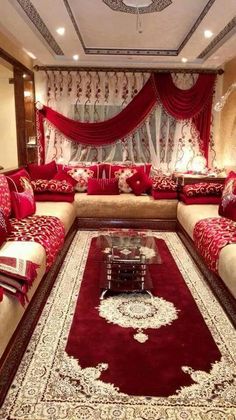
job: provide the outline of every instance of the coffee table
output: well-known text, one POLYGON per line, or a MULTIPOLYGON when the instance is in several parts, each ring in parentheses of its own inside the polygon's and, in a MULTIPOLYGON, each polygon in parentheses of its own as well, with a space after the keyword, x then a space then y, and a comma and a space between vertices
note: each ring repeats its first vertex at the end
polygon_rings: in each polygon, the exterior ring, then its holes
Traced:
POLYGON ((113 232, 97 236, 95 259, 99 260, 101 264, 101 269, 99 285, 101 290, 101 294, 100 299, 103 299, 108 291, 113 292, 122 292, 131 293, 144 292, 152 296, 153 284, 149 269, 152 264, 161 264, 162 262, 154 237, 149 235, 140 233, 113 232))

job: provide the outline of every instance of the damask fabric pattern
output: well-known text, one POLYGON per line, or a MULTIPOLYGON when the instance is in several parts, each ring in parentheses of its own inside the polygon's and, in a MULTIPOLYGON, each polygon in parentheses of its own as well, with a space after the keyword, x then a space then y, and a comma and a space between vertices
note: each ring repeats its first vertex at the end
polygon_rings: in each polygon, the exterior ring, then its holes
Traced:
POLYGON ((94 171, 88 168, 74 168, 70 170, 69 169, 68 173, 71 177, 77 181, 77 183, 75 186, 75 190, 79 192, 83 192, 87 191, 88 185, 88 181, 89 179, 94 177, 94 171))
POLYGON ((7 179, 4 174, 0 174, 0 207, 3 211, 5 215, 5 216, 9 217, 11 212, 11 199, 10 192, 8 184, 7 179))
POLYGON ((154 191, 170 191, 174 192, 177 191, 177 183, 171 177, 162 175, 164 176, 156 176, 152 177, 152 187, 154 191))
POLYGON ((199 221, 195 226, 193 234, 194 243, 197 249, 202 256, 205 260, 209 268, 216 273, 218 273, 218 267, 219 255, 222 248, 229 244, 236 243, 236 222, 226 218, 222 217, 215 217, 211 218, 207 218, 199 221))
MULTIPOLYGON (((103 377, 110 368, 106 360, 99 360, 95 366, 85 367, 76 359, 68 356, 64 350, 81 286, 91 240, 102 232, 88 232, 78 231, 66 257, 64 264, 45 306, 38 324, 29 344, 4 403, 0 410, 0 418, 11 420, 21 419, 28 420, 66 420, 162 420, 234 420, 236 415, 235 398, 235 383, 236 363, 235 359, 236 337, 234 328, 193 262, 177 235, 172 232, 156 232, 155 237, 164 239, 183 276, 184 280, 198 307, 215 343, 222 355, 222 359, 205 369, 189 364, 183 366, 183 378, 189 378, 188 385, 183 387, 176 393, 167 397, 136 397, 123 394, 112 384, 104 381, 103 377)), ((149 339, 144 343, 137 343, 142 349, 151 343, 149 339)), ((177 334, 175 334, 180 346, 184 347, 177 334)), ((172 325, 160 328, 173 329, 175 320, 172 325)), ((169 363, 162 368, 169 372, 169 363)), ((135 358, 137 354, 132 353, 130 357, 135 358)), ((131 333, 129 340, 134 341, 131 333)), ((132 375, 129 369, 126 375, 132 375)), ((181 318, 181 311, 177 316, 181 318)), ((159 385, 158 375, 156 379, 159 385)))
POLYGON ((53 179, 51 180, 39 179, 35 181, 31 181, 32 186, 34 191, 37 192, 44 192, 46 191, 60 193, 72 193, 74 190, 73 186, 66 181, 55 180, 53 179))
POLYGON ((120 192, 127 193, 128 193, 132 192, 132 188, 128 185, 127 180, 129 178, 137 172, 136 169, 128 168, 126 169, 120 169, 114 173, 116 179, 117 177, 118 181, 118 184, 120 192))
POLYGON ((48 271, 55 260, 58 253, 62 247, 64 242, 65 235, 65 231, 64 227, 62 223, 57 217, 51 216, 30 216, 26 218, 21 220, 11 219, 11 224, 12 230, 10 235, 8 236, 7 241, 29 241, 36 242, 40 244, 45 248, 46 254, 46 271, 48 271))
POLYGON ((223 184, 215 183, 198 183, 194 184, 186 185, 183 188, 183 193, 188 197, 209 196, 221 196, 224 186, 223 184))

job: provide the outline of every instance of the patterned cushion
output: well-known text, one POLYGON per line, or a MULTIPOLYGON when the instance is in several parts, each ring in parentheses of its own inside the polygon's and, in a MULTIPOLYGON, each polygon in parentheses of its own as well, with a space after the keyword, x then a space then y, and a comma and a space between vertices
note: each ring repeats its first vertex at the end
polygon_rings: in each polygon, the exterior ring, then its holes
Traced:
POLYGON ((73 168, 68 171, 68 174, 77 181, 77 183, 75 187, 76 191, 80 192, 84 192, 87 191, 88 183, 88 179, 94 177, 94 171, 90 169, 86 168, 73 168))
POLYGON ((39 179, 35 181, 32 181, 31 183, 34 191, 37 192, 46 192, 67 193, 72 193, 74 189, 71 183, 66 182, 68 181, 63 180, 63 181, 53 179, 51 180, 39 179))
POLYGON ((118 179, 115 178, 111 179, 99 179, 89 178, 88 183, 88 189, 87 194, 90 195, 117 195, 121 192, 119 192, 118 183, 118 179))
POLYGON ((36 208, 34 195, 32 187, 30 182, 27 178, 21 177, 21 181, 24 186, 24 191, 22 192, 16 192, 12 191, 11 194, 11 201, 13 216, 18 219, 22 219, 35 213, 36 208))
POLYGON ((0 174, 0 207, 6 217, 9 217, 11 212, 11 199, 10 192, 6 176, 2 174, 0 174))
POLYGON ((4 243, 8 235, 9 234, 10 234, 11 229, 10 222, 9 224, 8 218, 0 208, 0 246, 4 243))
POLYGON ((135 195, 139 196, 140 195, 146 192, 151 189, 152 185, 152 182, 150 178, 144 173, 140 171, 134 173, 131 177, 127 178, 126 182, 131 188, 135 195))
POLYGON ((143 164, 123 163, 118 164, 112 163, 113 164, 109 163, 104 164, 105 177, 109 179, 115 177, 115 172, 119 171, 121 169, 136 169, 134 170, 139 171, 143 172, 148 176, 149 176, 151 168, 152 165, 148 163, 147 164, 143 164))
POLYGON ((63 181, 67 181, 67 183, 71 184, 74 188, 77 183, 77 181, 70 176, 67 172, 61 169, 53 178, 53 180, 63 181))
POLYGON ((219 208, 219 214, 234 221, 236 221, 236 173, 234 172, 230 172, 225 182, 221 200, 219 208))
POLYGON ((80 169, 87 169, 93 171, 93 178, 100 178, 102 174, 103 169, 103 165, 99 164, 87 164, 79 163, 81 164, 71 165, 57 165, 58 167, 58 171, 59 173, 63 171, 67 173, 70 173, 70 171, 80 169))
POLYGON ((120 169, 114 173, 116 179, 117 177, 118 181, 118 184, 120 192, 128 193, 132 192, 132 188, 128 185, 127 180, 127 178, 130 178, 133 174, 137 172, 136 169, 131 169, 123 168, 121 169, 120 169))
POLYGON ((154 191, 177 191, 177 184, 170 176, 166 176, 164 175, 162 176, 154 176, 152 179, 152 187, 154 191))
POLYGON ((187 197, 212 196, 221 196, 224 187, 223 184, 215 183, 207 183, 201 182, 203 183, 199 183, 187 185, 186 184, 183 188, 183 192, 187 197))
POLYGON ((9 188, 11 191, 15 191, 20 192, 24 191, 25 187, 24 186, 24 180, 21 180, 26 178, 29 182, 30 180, 30 176, 28 172, 23 168, 10 175, 7 176, 7 177, 9 188))

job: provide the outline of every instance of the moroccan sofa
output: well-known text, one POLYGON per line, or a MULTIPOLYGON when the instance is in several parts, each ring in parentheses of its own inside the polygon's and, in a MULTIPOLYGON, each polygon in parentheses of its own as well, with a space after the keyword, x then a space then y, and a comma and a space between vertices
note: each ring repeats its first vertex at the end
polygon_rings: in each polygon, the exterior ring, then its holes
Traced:
MULTIPOLYGON (((0 256, 19 258, 24 258, 38 265, 37 276, 27 294, 29 302, 25 302, 24 306, 11 294, 4 294, 0 305, 0 385, 4 387, 17 364, 15 357, 19 358, 24 351, 25 345, 31 334, 47 298, 64 257, 78 228, 121 227, 135 227, 171 230, 175 230, 177 224, 177 231, 180 236, 198 263, 200 258, 200 266, 208 277, 212 278, 213 288, 221 299, 221 287, 219 291, 214 283, 219 280, 226 287, 225 302, 226 310, 230 305, 230 313, 235 308, 236 286, 236 244, 227 245, 220 250, 218 276, 207 270, 206 261, 203 261, 194 247, 193 236, 194 228, 199 220, 209 217, 218 217, 218 204, 187 204, 178 201, 177 190, 173 191, 165 190, 166 186, 165 180, 164 193, 157 191, 157 200, 151 195, 135 195, 131 193, 116 195, 104 194, 100 195, 94 194, 89 195, 85 192, 77 192, 69 202, 56 201, 37 201, 35 215, 57 217, 64 229, 65 236, 63 243, 51 268, 47 271, 47 256, 44 248, 40 243, 28 241, 6 241, 0 248, 0 256)), ((36 196, 38 192, 38 200, 42 199, 41 192, 35 191, 36 196)))

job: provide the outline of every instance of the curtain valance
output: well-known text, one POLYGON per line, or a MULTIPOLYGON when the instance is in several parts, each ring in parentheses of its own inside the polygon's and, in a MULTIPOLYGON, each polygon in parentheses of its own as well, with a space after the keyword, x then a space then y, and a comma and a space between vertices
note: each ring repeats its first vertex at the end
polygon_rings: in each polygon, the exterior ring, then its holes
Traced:
MULTIPOLYGON (((215 75, 211 74, 200 74, 195 85, 191 88, 186 90, 182 90, 176 87, 172 80, 171 74, 165 73, 160 74, 152 74, 144 86, 128 105, 118 114, 112 118, 102 122, 84 123, 73 120, 66 117, 47 106, 38 111, 39 122, 45 118, 59 130, 64 135, 69 139, 82 144, 89 145, 100 146, 113 143, 126 137, 135 131, 144 121, 149 115, 156 103, 160 102, 167 112, 178 120, 184 120, 191 119, 199 133, 201 142, 200 147, 206 158, 207 156, 210 128, 211 111, 213 90, 215 79, 215 75)), ((43 150, 44 133, 42 131, 42 124, 39 125, 41 140, 41 150, 43 150)))

